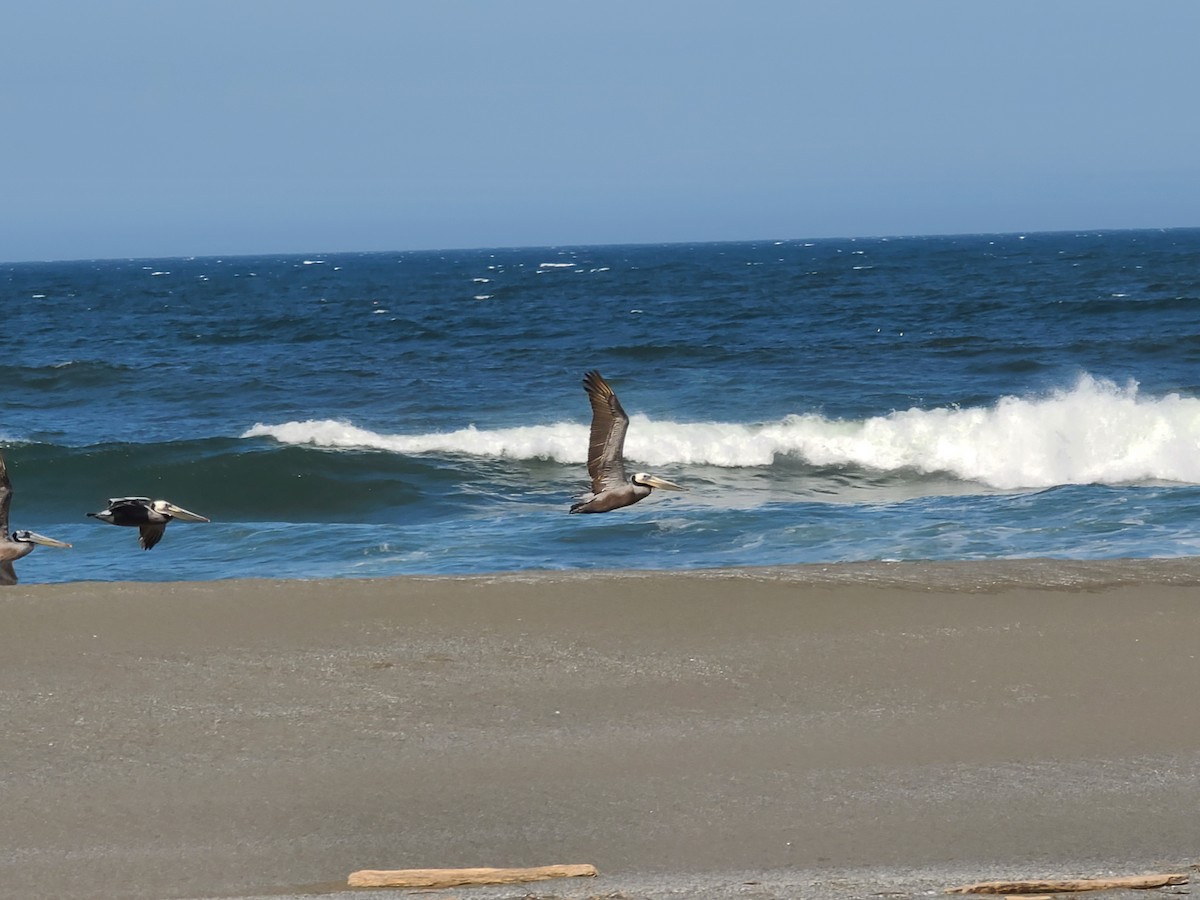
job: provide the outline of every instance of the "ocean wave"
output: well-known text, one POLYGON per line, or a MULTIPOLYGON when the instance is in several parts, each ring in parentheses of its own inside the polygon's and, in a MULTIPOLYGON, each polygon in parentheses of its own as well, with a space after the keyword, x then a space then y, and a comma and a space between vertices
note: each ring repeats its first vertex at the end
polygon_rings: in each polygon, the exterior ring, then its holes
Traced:
MULTIPOLYGON (((772 423, 683 423, 632 416, 625 452, 630 463, 656 467, 681 466, 766 467, 786 457, 819 467, 848 467, 889 472, 942 473, 997 489, 1042 488, 1065 484, 1200 483, 1200 399, 1173 394, 1143 397, 1134 382, 1123 386, 1083 374, 1074 386, 1042 395, 1002 398, 990 406, 904 410, 858 420, 833 419, 814 413, 793 415, 772 423)), ((372 449, 404 454, 450 454, 585 463, 586 424, 565 423, 483 430, 470 427, 454 431, 407 435, 378 433, 343 421, 309 420, 272 425, 256 424, 241 436, 247 438, 268 437, 285 444, 347 449, 372 449)))
POLYGON ((101 360, 80 360, 73 359, 39 365, 0 365, 0 380, 17 390, 60 391, 70 389, 83 389, 113 386, 133 377, 140 377, 142 370, 136 366, 101 360))
POLYGON ((333 449, 378 450, 404 454, 456 454, 523 459, 546 459, 569 463, 587 461, 576 445, 587 441, 587 427, 569 423, 478 431, 473 425, 456 431, 408 435, 388 435, 355 426, 349 422, 333 420, 305 420, 272 425, 258 423, 242 434, 243 438, 270 437, 283 444, 313 446, 333 449))
POLYGON ((1 441, 0 445, 16 486, 15 513, 21 521, 36 524, 78 520, 113 496, 163 496, 211 517, 227 521, 348 521, 370 523, 390 519, 396 509, 406 509, 409 521, 435 519, 461 509, 461 495, 478 484, 475 475, 425 459, 361 454, 341 454, 335 459, 309 448, 288 446, 256 447, 234 438, 210 438, 198 440, 141 444, 100 444, 83 447, 1 441))

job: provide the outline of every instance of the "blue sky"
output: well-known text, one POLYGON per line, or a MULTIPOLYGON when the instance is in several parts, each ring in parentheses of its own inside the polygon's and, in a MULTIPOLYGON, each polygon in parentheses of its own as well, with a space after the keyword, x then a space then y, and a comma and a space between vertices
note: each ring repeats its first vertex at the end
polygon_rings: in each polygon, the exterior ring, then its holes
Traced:
POLYGON ((0 63, 0 260, 17 260, 864 236, 1200 225, 1200 124, 1194 93, 1200 81, 1200 4, 1189 1, 1135 3, 1086 0, 807 2, 800 0, 576 3, 566 0, 375 2, 294 0, 45 2, 5 5, 0 63))

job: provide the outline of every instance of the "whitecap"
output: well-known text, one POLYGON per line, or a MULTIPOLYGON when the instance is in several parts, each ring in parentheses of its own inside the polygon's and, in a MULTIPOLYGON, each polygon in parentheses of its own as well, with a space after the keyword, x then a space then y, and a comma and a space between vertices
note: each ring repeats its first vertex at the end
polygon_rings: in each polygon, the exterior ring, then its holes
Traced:
POLYGON ((1123 387, 1085 375, 1072 388, 1034 397, 1004 397, 990 407, 967 408, 913 409, 858 421, 836 421, 817 416, 796 416, 782 425, 777 439, 785 451, 816 465, 840 466, 848 464, 886 471, 942 472, 1000 489, 1039 488, 1065 484, 1167 482, 1200 483, 1200 456, 1194 451, 1200 440, 1200 399, 1171 394, 1158 397, 1142 397, 1134 383, 1123 387))
MULTIPOLYGON (((1178 395, 1142 396, 1135 383, 1123 387, 1085 375, 1071 388, 1036 396, 1005 397, 988 407, 913 409, 860 419, 834 419, 814 413, 795 414, 770 423, 655 421, 641 414, 632 416, 625 449, 628 462, 661 469, 705 465, 719 467, 765 467, 786 456, 818 467, 861 468, 885 472, 943 473, 996 489, 1042 488, 1065 484, 1200 483, 1200 399, 1178 395)), ((372 449, 402 453, 443 453, 521 459, 547 459, 571 465, 585 462, 587 424, 570 422, 497 429, 466 428, 450 431, 405 435, 374 432, 340 420, 312 420, 254 425, 242 437, 270 437, 282 443, 334 448, 372 449)))
POLYGON ((384 434, 360 428, 348 422, 335 420, 305 420, 273 425, 257 424, 242 434, 244 438, 269 437, 285 444, 306 445, 338 449, 371 449, 410 454, 419 453, 443 453, 533 459, 552 459, 570 462, 585 462, 581 448, 586 447, 587 427, 570 423, 491 430, 479 430, 472 426, 453 431, 408 435, 384 434))

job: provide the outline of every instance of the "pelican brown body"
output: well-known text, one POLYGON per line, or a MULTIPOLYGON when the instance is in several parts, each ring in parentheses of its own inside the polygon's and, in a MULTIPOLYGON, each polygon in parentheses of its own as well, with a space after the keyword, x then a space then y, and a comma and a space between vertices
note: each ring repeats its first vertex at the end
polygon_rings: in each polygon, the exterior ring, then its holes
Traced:
POLYGON ((9 533, 9 516, 12 497, 12 489, 4 458, 0 454, 0 585, 13 585, 19 582, 12 563, 16 560, 20 559, 32 552, 38 545, 69 548, 70 544, 26 530, 20 530, 9 533))
POLYGON ((592 480, 592 490, 569 508, 571 513, 601 513, 631 505, 649 496, 653 488, 681 491, 686 488, 647 473, 637 473, 627 480, 623 458, 623 447, 629 420, 615 393, 598 371, 592 370, 585 374, 583 381, 592 409, 588 458, 588 470, 592 480))

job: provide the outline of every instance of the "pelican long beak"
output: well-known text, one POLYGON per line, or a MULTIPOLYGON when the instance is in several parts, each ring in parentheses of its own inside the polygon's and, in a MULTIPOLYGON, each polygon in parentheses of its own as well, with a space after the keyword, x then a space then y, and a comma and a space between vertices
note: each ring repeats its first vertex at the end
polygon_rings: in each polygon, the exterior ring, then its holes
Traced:
POLYGON ((45 546, 61 548, 71 548, 72 544, 32 532, 27 532, 24 539, 32 543, 45 546))
POLYGON ((171 516, 182 521, 205 522, 211 522, 209 518, 203 516, 189 511, 173 504, 167 503, 165 511, 171 516))
POLYGON ((654 475, 647 475, 642 480, 648 485, 654 488, 661 489, 679 491, 685 491, 688 489, 654 475))

